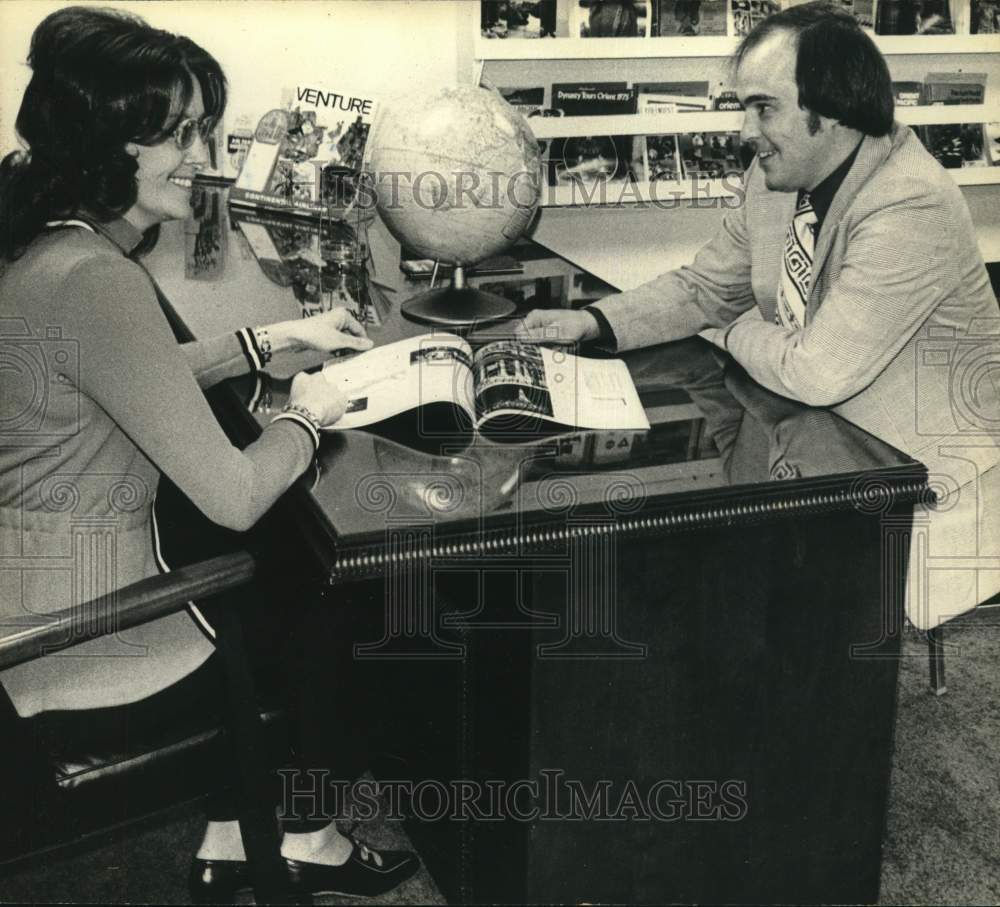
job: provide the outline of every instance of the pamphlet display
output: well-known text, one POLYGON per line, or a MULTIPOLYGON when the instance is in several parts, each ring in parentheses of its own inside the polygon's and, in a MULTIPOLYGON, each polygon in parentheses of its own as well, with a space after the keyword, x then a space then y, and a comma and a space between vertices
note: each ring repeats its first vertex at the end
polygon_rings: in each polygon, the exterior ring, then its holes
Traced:
POLYGON ((266 112, 258 121, 230 197, 233 204, 274 209, 297 214, 338 216, 351 207, 356 201, 369 132, 376 113, 376 101, 364 92, 353 92, 320 85, 300 84, 295 89, 290 108, 275 108, 266 112))

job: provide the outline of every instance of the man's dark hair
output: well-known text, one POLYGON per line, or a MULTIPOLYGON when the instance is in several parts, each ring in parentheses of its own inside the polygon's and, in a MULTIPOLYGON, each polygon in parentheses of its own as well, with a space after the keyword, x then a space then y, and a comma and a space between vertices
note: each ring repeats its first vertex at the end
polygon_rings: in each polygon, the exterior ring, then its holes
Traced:
POLYGON ((894 105, 891 77, 885 61, 872 39, 862 30, 853 15, 831 6, 826 0, 818 0, 784 10, 763 20, 747 35, 737 50, 734 62, 736 69, 751 51, 775 33, 789 32, 797 42, 796 76, 799 106, 871 136, 884 136, 892 129, 894 105))

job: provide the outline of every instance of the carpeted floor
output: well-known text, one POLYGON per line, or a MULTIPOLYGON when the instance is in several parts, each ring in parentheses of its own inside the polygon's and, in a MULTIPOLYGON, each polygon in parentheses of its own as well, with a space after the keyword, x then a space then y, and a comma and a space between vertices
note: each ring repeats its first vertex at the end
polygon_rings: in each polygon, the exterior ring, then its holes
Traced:
POLYGON ((1000 905, 1000 650, 1000 606, 981 610, 973 619, 948 624, 946 665, 948 692, 939 698, 928 694, 926 644, 910 637, 904 650, 910 655, 901 665, 895 748, 880 902, 887 905, 922 904, 1000 905))
MULTIPOLYGON (((900 674, 899 705, 886 845, 884 855, 881 904, 890 905, 1000 905, 1000 771, 1000 608, 993 608, 968 621, 949 624, 947 657, 948 693, 939 699, 928 694, 926 646, 913 632, 906 637, 900 674)), ((0 903, 188 904, 185 879, 189 857, 196 847, 202 824, 198 806, 190 805, 114 837, 88 845, 71 854, 45 858, 0 876, 0 903)), ((418 875, 380 900, 318 899, 316 903, 445 904, 426 869, 418 875)), ((407 847, 406 836, 399 824, 386 821, 365 825, 360 833, 378 847, 407 847)))

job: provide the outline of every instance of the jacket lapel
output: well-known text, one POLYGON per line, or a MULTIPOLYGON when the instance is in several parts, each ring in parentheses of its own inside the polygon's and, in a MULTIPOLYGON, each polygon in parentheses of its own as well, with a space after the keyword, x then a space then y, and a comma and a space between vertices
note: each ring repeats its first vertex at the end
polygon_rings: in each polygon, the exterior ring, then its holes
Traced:
POLYGON ((814 298, 814 291, 831 249, 841 220, 860 190, 888 157, 894 144, 900 140, 900 126, 895 124, 891 135, 880 137, 864 136, 854 163, 837 191, 820 231, 814 252, 809 294, 807 301, 807 317, 811 316, 822 300, 814 298))

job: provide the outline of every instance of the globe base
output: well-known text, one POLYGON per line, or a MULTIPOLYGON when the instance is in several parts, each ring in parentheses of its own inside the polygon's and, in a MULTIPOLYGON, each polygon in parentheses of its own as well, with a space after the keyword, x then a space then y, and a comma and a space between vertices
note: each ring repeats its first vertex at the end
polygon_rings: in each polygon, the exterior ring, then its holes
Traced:
POLYGON ((400 310, 404 316, 415 322, 451 328, 468 328, 498 321, 511 317, 517 309, 513 302, 498 295, 467 287, 458 288, 451 286, 425 292, 402 303, 400 310))

